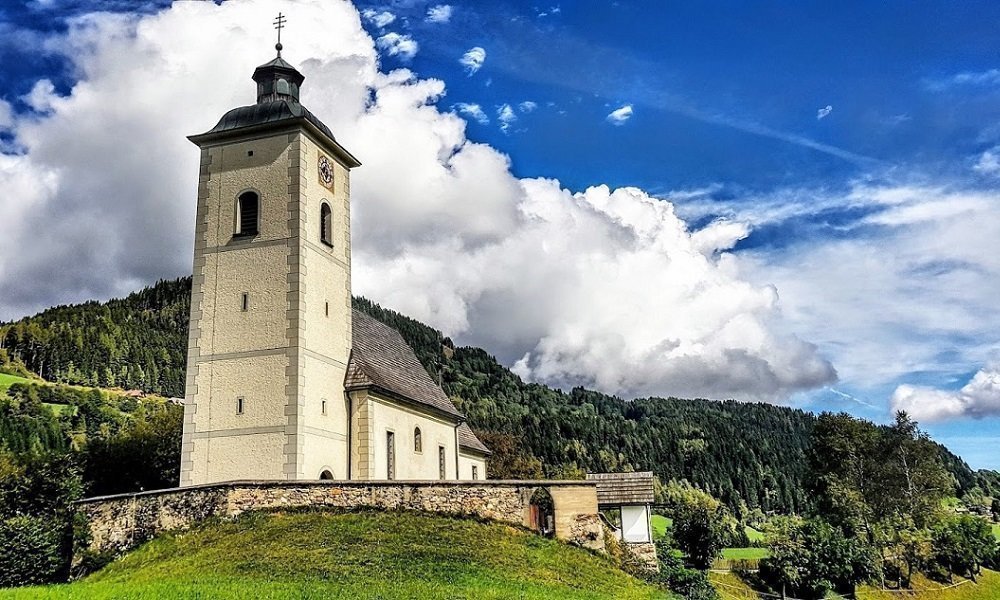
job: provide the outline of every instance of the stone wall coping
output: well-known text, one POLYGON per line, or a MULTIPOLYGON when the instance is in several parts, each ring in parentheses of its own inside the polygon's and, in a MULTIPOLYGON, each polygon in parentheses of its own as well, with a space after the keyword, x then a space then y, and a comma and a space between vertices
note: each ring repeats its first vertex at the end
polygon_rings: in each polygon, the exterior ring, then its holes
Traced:
POLYGON ((231 481, 119 494, 90 497, 75 501, 74 504, 81 505, 115 500, 173 494, 199 490, 244 488, 249 487, 291 488, 302 487, 348 487, 352 488, 373 487, 410 487, 417 488, 440 487, 583 487, 596 488, 596 482, 585 480, 477 480, 473 481, 445 480, 269 480, 234 480, 231 481))

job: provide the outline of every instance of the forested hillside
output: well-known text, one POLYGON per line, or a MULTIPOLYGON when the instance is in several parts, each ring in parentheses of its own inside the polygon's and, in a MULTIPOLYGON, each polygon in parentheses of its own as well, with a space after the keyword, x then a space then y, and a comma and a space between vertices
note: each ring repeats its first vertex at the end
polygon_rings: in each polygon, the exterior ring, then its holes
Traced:
POLYGON ((33 372, 49 381, 91 386, 139 389, 169 396, 183 396, 190 297, 190 278, 162 282, 127 296, 104 303, 90 302, 72 306, 59 306, 10 324, 0 324, 0 349, 6 348, 12 359, 19 359, 33 372))
MULTIPOLYGON (((584 470, 650 469, 664 479, 686 479, 716 496, 738 512, 746 507, 785 512, 800 510, 806 502, 804 479, 807 468, 806 454, 815 417, 803 411, 765 404, 653 398, 628 401, 581 388, 566 392, 522 381, 481 348, 455 347, 439 331, 358 297, 355 307, 395 327, 414 348, 419 359, 469 417, 471 423, 498 452, 497 462, 508 475, 578 476, 584 470)), ((0 324, 0 347, 48 380, 79 384, 138 388, 168 396, 182 396, 191 279, 164 281, 117 301, 57 307, 14 323, 0 324)), ((973 487, 974 474, 960 459, 943 450, 944 459, 963 490, 973 487)))

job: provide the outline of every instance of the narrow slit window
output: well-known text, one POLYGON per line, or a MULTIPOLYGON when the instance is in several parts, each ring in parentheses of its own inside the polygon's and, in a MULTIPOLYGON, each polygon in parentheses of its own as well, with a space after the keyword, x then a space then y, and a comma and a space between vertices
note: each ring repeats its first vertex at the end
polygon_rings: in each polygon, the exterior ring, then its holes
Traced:
POLYGON ((328 203, 323 202, 321 206, 320 224, 321 230, 321 241, 328 246, 332 246, 332 212, 328 203))
POLYGON ((243 312, 247 312, 249 308, 249 295, 246 291, 241 296, 241 309, 243 312))
POLYGON ((329 316, 329 301, 325 302, 325 316, 329 316))
POLYGON ((395 470, 395 439, 394 432, 389 431, 387 434, 387 480, 394 480, 396 475, 395 470))
POLYGON ((443 480, 446 479, 446 450, 444 446, 439 446, 439 479, 443 480))
POLYGON ((237 211, 236 234, 242 236, 252 236, 258 234, 259 208, 259 198, 257 194, 253 192, 245 192, 239 196, 237 203, 237 211))
POLYGON ((321 414, 326 415, 327 413, 327 402, 325 399, 321 401, 321 414))
POLYGON ((474 465, 472 467, 472 479, 474 480, 478 480, 478 467, 474 465))
POLYGON ((414 431, 414 451, 419 453, 422 452, 422 432, 418 426, 414 431))
POLYGON ((236 405, 236 413, 240 415, 244 414, 245 402, 244 397, 238 397, 236 405))

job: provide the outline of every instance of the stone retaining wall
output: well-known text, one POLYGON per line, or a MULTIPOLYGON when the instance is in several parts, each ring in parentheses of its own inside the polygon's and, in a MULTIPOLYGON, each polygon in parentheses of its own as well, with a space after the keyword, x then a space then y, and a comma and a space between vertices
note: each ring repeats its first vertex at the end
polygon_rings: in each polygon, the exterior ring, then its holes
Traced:
POLYGON ((135 547, 162 532, 186 528, 199 521, 212 517, 231 518, 248 511, 311 507, 345 510, 368 508, 387 510, 410 510, 472 516, 529 527, 530 498, 537 489, 544 488, 552 495, 555 512, 555 534, 557 538, 591 549, 604 550, 602 526, 598 514, 595 484, 584 481, 491 481, 467 482, 430 481, 386 482, 360 481, 237 481, 231 482, 85 499, 77 503, 77 510, 87 517, 91 536, 89 551, 119 554, 135 547))

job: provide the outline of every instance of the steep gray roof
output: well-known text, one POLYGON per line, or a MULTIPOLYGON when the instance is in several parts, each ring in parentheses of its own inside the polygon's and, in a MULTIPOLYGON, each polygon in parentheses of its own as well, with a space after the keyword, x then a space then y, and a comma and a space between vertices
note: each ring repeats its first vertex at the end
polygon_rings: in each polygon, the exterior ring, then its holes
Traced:
POLYGON ((396 330, 355 309, 352 316, 353 347, 345 379, 345 389, 375 388, 403 400, 422 405, 458 419, 465 419, 444 392, 432 379, 420 363, 411 349, 396 330))
POLYGON ((336 141, 332 131, 323 122, 300 103, 283 100, 276 100, 267 102, 238 107, 227 112, 220 120, 213 129, 205 133, 210 134, 269 123, 275 123, 283 120, 303 118, 318 128, 321 132, 332 140, 336 141))
POLYGON ((462 423, 457 430, 460 449, 465 449, 470 450, 484 454, 491 454, 491 452, 478 438, 472 430, 466 423, 462 423))
POLYGON ((632 472, 630 473, 587 473, 587 481, 595 481, 597 489, 598 505, 607 505, 652 504, 654 500, 653 472, 632 472))

